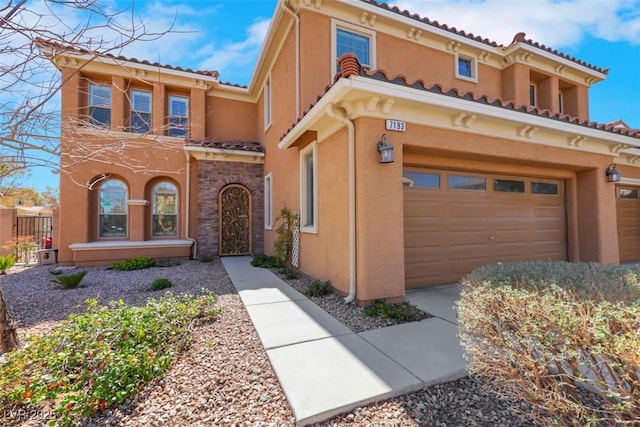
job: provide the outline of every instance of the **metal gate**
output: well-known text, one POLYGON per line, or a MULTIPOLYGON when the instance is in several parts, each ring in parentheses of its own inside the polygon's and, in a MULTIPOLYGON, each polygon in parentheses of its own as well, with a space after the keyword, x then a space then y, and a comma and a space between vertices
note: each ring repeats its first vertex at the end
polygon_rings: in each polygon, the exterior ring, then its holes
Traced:
POLYGON ((14 229, 14 239, 17 262, 31 263, 37 260, 37 251, 46 248, 50 248, 52 244, 53 217, 49 216, 24 216, 22 217, 17 217, 14 229))

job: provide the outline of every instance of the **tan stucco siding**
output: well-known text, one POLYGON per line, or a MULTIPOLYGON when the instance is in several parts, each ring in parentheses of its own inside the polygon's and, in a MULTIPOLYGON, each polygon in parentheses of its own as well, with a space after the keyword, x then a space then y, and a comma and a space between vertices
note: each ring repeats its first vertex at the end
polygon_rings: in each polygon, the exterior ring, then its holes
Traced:
POLYGON ((255 126, 257 113, 257 108, 256 104, 240 101, 227 99, 214 96, 208 96, 206 104, 206 136, 212 138, 219 140, 246 141, 257 141, 262 133, 257 131, 255 126))
MULTIPOLYGON (((384 121, 365 118, 356 120, 356 219, 357 241, 357 301, 369 301, 376 298, 401 298, 404 294, 404 271, 402 197, 402 164, 399 150, 396 151, 396 162, 389 164, 381 164, 379 154, 376 147, 384 131, 384 121)), ((395 147, 400 148, 394 135, 389 134, 389 140, 395 147)))
POLYGON ((348 223, 349 213, 348 182, 348 139, 346 130, 343 130, 317 145, 318 203, 317 233, 310 233, 302 232, 300 242, 300 267, 310 275, 321 280, 331 280, 332 285, 341 292, 347 294, 349 285, 349 227, 348 223))
POLYGON ((300 10, 300 63, 303 76, 301 87, 301 103, 303 111, 307 109, 309 105, 313 104, 318 96, 324 92, 324 88, 331 83, 332 76, 330 74, 331 65, 335 58, 331 58, 331 19, 326 16, 313 13, 306 10, 300 10))

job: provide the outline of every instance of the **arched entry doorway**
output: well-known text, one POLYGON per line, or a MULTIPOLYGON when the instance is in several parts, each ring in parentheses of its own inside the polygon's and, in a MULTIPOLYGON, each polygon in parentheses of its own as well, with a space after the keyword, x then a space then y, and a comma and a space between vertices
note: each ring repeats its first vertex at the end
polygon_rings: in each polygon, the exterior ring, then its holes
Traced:
POLYGON ((244 186, 237 184, 232 184, 225 187, 220 191, 218 203, 219 209, 219 256, 238 255, 250 255, 252 252, 252 242, 251 244, 252 228, 251 214, 252 208, 252 199, 251 192, 244 186))

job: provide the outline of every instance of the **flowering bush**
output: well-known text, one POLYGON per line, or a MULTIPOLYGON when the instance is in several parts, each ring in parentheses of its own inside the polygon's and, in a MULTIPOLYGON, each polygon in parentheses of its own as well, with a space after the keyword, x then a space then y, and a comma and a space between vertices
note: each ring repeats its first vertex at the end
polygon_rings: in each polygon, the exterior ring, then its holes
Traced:
POLYGON ((21 410, 35 411, 53 408, 58 425, 73 425, 81 418, 119 403, 132 396, 147 382, 170 368, 176 354, 188 348, 190 344, 190 326, 197 318, 218 316, 219 310, 211 308, 216 298, 212 292, 199 298, 169 295, 159 299, 150 299, 145 307, 126 306, 122 301, 99 307, 95 299, 87 300, 87 311, 82 314, 73 314, 62 325, 46 336, 30 338, 30 343, 21 350, 7 354, 7 361, 0 366, 0 414, 9 414, 21 410))

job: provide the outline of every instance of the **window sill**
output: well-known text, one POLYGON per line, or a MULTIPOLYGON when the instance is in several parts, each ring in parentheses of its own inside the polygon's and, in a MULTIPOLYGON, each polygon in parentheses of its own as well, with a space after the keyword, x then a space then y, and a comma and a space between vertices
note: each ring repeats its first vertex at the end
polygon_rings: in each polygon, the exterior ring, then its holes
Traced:
POLYGON ((74 243, 69 245, 69 249, 73 251, 117 250, 118 249, 153 248, 184 247, 189 247, 193 245, 193 242, 189 240, 165 239, 160 240, 138 241, 119 240, 117 241, 99 241, 84 243, 74 243))
POLYGON ((478 79, 474 77, 470 77, 462 75, 456 74, 456 79, 464 80, 469 82, 478 83, 478 79))

